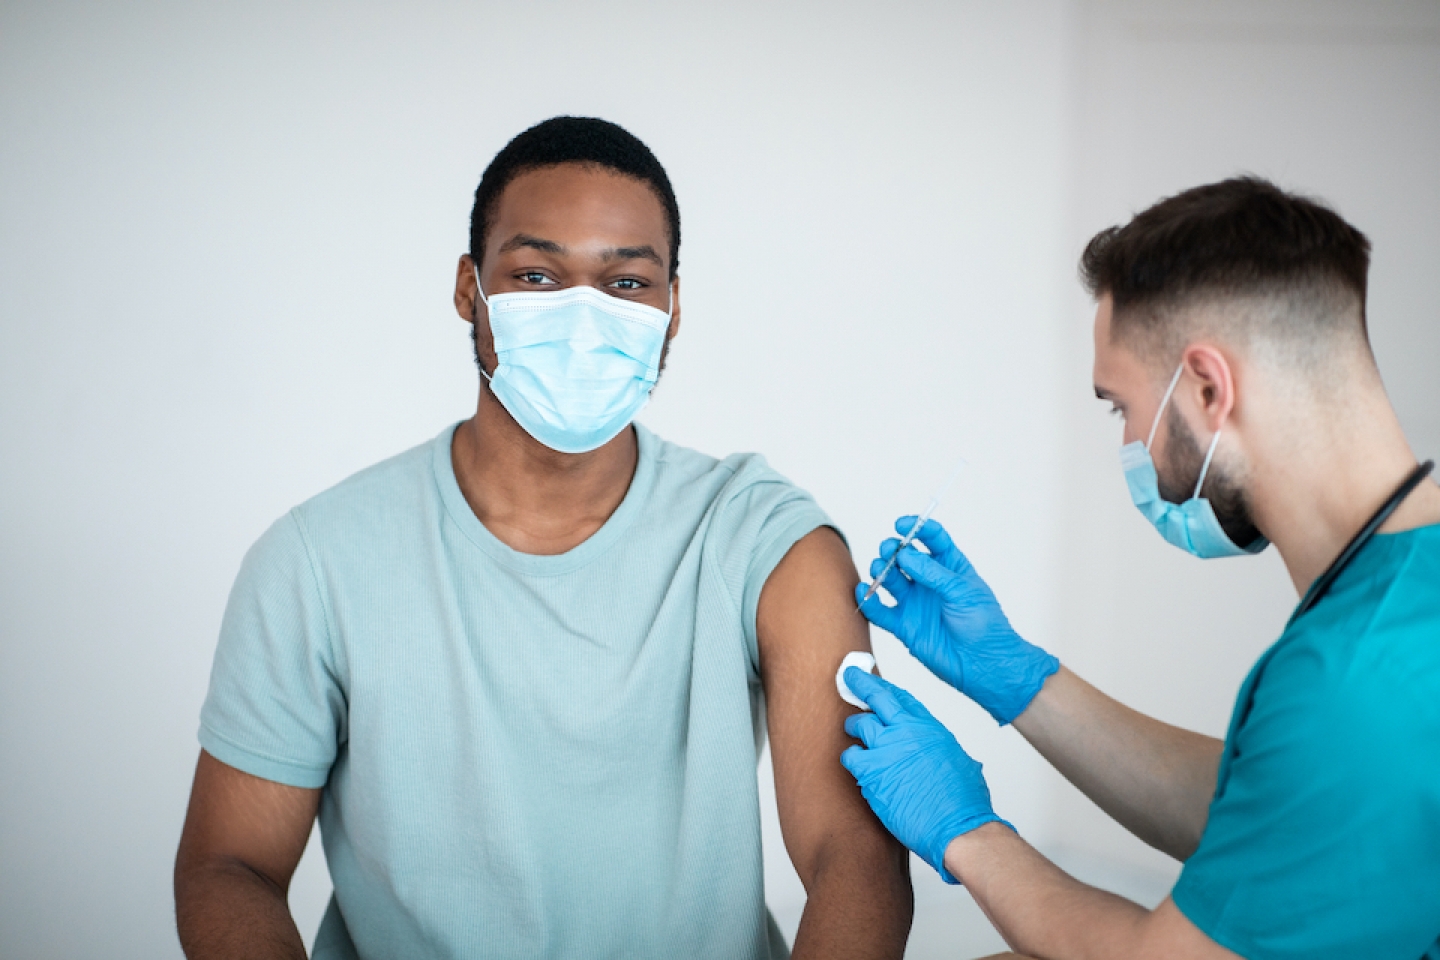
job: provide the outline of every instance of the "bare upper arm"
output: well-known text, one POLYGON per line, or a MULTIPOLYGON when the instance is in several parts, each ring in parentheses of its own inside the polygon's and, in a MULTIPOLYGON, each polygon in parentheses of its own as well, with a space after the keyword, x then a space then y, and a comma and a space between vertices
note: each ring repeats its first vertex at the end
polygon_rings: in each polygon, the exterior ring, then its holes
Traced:
POLYGON ((187 871, 216 861, 244 865, 285 892, 306 845, 318 809, 321 791, 284 785, 247 774, 220 761, 201 750, 176 862, 177 886, 187 871))
POLYGON ((833 679, 842 659, 849 651, 870 649, 868 625, 855 608, 854 587, 858 580, 852 560, 837 532, 821 527, 797 542, 773 571, 761 593, 757 614, 757 635, 780 817, 785 844, 798 873, 808 883, 826 839, 840 831, 863 831, 845 838, 852 843, 869 831, 888 840, 888 835, 874 818, 854 782, 838 760, 842 751, 854 742, 843 733, 844 719, 855 710, 839 698, 833 679))

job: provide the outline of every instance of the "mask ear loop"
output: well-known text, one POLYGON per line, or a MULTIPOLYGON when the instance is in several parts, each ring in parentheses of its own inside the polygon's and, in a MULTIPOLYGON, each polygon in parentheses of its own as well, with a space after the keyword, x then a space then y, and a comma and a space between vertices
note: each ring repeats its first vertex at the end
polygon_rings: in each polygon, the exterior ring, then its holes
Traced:
MULTIPOLYGON (((1160 419, 1174 392, 1184 368, 1183 360, 1177 368, 1168 386, 1154 420, 1145 446, 1148 453, 1159 425, 1160 419)), ((1191 499, 1198 499, 1218 444, 1222 431, 1217 431, 1213 437, 1205 458, 1191 499)))
POLYGON ((1217 431, 1213 437, 1202 466, 1196 486, 1191 499, 1198 498, 1210 465, 1218 444, 1222 431, 1217 431))
POLYGON ((1163 396, 1162 401, 1152 422, 1152 427, 1146 442, 1145 448, 1148 452, 1153 444, 1153 440, 1158 428, 1161 417, 1173 394, 1184 368, 1183 360, 1177 368, 1163 396))
MULTIPOLYGON (((488 300, 485 296, 481 287, 478 271, 478 265, 473 265, 473 270, 476 281, 476 290, 481 302, 486 305, 488 312, 488 300)), ((487 382, 492 382, 492 377, 484 371, 483 367, 477 363, 477 368, 482 376, 487 382)))

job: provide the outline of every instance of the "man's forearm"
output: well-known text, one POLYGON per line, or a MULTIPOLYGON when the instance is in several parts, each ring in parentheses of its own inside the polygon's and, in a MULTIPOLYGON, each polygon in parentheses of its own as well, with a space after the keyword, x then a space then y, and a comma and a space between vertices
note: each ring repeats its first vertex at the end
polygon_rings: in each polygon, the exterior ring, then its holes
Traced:
POLYGON ((182 947, 188 960, 227 960, 231 958, 251 960, 306 960, 304 944, 289 909, 285 893, 264 877, 240 863, 229 861, 190 866, 176 872, 177 926, 182 947))
POLYGON ((1050 677, 1027 709, 1013 722, 1016 729, 1070 781, 1118 822, 1151 845, 1183 861, 1195 850, 1207 820, 1209 803, 1213 795, 1222 747, 1221 741, 1166 724, 1123 706, 1063 667, 1050 677))
POLYGON ((886 834, 884 838, 844 837, 829 844, 833 849, 823 853, 807 886, 807 901, 794 944, 793 960, 820 958, 902 958, 913 914, 913 898, 908 869, 908 852, 886 834))

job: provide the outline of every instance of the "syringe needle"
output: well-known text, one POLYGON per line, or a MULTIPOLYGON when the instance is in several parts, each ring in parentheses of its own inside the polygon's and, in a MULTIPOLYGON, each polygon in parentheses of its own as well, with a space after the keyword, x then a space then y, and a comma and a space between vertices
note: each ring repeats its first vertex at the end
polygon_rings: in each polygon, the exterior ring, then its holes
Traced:
POLYGON ((940 503, 962 471, 967 464, 967 460, 961 457, 939 491, 932 499, 932 505, 931 510, 940 503))

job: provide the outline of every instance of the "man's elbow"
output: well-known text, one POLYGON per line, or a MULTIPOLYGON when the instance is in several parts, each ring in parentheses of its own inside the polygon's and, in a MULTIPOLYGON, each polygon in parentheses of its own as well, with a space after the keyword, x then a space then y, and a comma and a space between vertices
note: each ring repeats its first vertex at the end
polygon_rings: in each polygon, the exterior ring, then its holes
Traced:
POLYGON ((907 901, 910 893, 909 852, 877 820, 866 823, 849 825, 828 835, 804 862, 795 861, 794 865, 808 892, 825 886, 830 881, 843 879, 844 883, 867 887, 903 887, 907 901))

